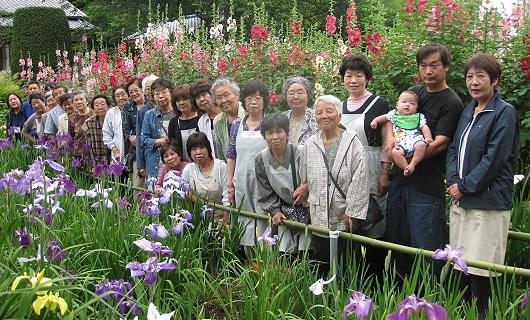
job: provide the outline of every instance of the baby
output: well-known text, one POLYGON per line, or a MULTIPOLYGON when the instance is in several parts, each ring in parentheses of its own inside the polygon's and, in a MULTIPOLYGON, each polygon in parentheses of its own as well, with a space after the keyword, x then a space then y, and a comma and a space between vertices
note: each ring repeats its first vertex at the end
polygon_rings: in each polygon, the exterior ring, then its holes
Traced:
POLYGON ((424 157, 427 145, 433 141, 431 131, 427 125, 425 114, 417 113, 418 105, 418 97, 413 91, 405 91, 401 93, 396 104, 396 109, 389 111, 387 114, 376 117, 370 124, 373 129, 377 128, 378 124, 384 124, 388 121, 393 122, 393 134, 399 145, 393 149, 392 153, 395 163, 402 169, 405 176, 412 174, 416 166, 424 157), (408 158, 411 158, 409 163, 408 158))

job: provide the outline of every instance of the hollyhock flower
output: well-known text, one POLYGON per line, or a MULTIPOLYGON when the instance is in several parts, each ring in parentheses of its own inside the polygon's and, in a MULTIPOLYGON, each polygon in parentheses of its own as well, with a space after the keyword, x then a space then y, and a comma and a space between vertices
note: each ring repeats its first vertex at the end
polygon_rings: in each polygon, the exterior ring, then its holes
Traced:
POLYGON ((48 259, 56 261, 62 260, 66 258, 67 256, 67 252, 59 242, 55 240, 48 239, 47 246, 46 254, 45 255, 48 259))
POLYGON ((273 237, 270 237, 271 230, 272 229, 268 226, 265 230, 262 236, 258 237, 257 241, 261 244, 264 240, 265 241, 271 245, 271 246, 276 244, 276 243, 279 239, 278 235, 274 235, 273 237))
POLYGON ((423 309, 429 320, 442 320, 448 318, 446 310, 442 307, 436 304, 430 302, 422 298, 417 298, 413 293, 411 296, 407 296, 403 301, 398 304, 398 310, 386 316, 385 320, 394 320, 407 319, 410 314, 413 313, 419 317, 422 308, 423 309))
POLYGON ((19 60, 19 66, 25 66, 25 59, 21 58, 19 60))
POLYGON ((160 314, 158 311, 157 307, 152 303, 150 303, 148 309, 147 316, 147 320, 170 320, 173 316, 175 312, 175 311, 165 314, 160 314))
MULTIPOLYGON (((149 241, 144 238, 132 242, 138 247, 146 252, 155 254, 165 255, 169 255, 173 252, 172 251, 169 247, 165 246, 164 246, 159 242, 157 242, 149 241)), ((166 232, 169 237, 169 232, 168 234, 166 230, 166 232)))
POLYGON ((434 253, 432 257, 434 259, 440 260, 447 259, 449 263, 450 262, 453 262, 461 268, 463 272, 467 275, 468 273, 468 268, 466 262, 462 259, 460 258, 463 247, 460 247, 456 249, 452 249, 450 245, 448 244, 447 243, 445 249, 437 249, 434 253))
POLYGON ((300 35, 301 29, 300 21, 291 19, 289 23, 290 27, 290 32, 296 35, 300 35))
POLYGON ((413 79, 413 80, 415 83, 419 83, 420 81, 420 77, 419 76, 415 76, 413 79))
POLYGON ((162 270, 172 270, 176 268, 177 261, 174 259, 170 259, 163 262, 158 262, 158 257, 151 257, 143 263, 131 262, 126 265, 126 268, 131 271, 131 277, 133 278, 145 275, 144 284, 152 284, 156 281, 157 277, 157 273, 162 270))
POLYGON ((165 227, 161 224, 149 224, 148 226, 144 227, 142 234, 144 237, 147 230, 152 238, 167 238, 169 235, 169 233, 165 227))
POLYGON ((23 248, 27 248, 31 243, 31 239, 29 234, 27 232, 26 226, 20 230, 15 230, 15 237, 14 241, 18 240, 20 244, 23 248))
POLYGON ((51 290, 49 293, 38 297, 32 304, 34 310, 37 315, 40 315, 41 309, 45 307, 49 310, 54 311, 59 305, 60 312, 63 316, 69 306, 63 298, 59 297, 59 293, 52 294, 51 290))
POLYGON ((355 311, 356 316, 361 319, 367 319, 371 308, 372 299, 368 298, 362 292, 354 291, 352 293, 352 297, 350 297, 350 303, 344 307, 342 314, 342 318, 346 318, 348 312, 355 311))
POLYGON ((276 103, 279 102, 280 99, 277 93, 273 92, 270 92, 269 95, 269 100, 271 101, 269 101, 271 105, 276 103))
POLYGON ((335 279, 336 275, 335 273, 329 280, 326 280, 326 281, 321 278, 314 283, 309 287, 309 290, 315 295, 321 295, 323 292, 323 286, 330 283, 335 279))
MULTIPOLYGON (((19 276, 14 280, 12 285, 11 287, 11 291, 14 291, 18 286, 21 280, 26 280, 30 282, 31 286, 31 288, 34 288, 42 284, 44 286, 50 286, 53 284, 49 281, 52 279, 44 277, 43 276, 45 272, 45 267, 44 269, 43 269, 36 275, 35 275, 33 270, 31 270, 32 276, 27 275, 25 271, 23 276, 19 276)), ((43 294, 46 292, 44 291, 38 291, 37 294, 43 294)))
POLYGON ((332 34, 336 32, 336 17, 332 15, 327 15, 326 20, 326 29, 328 32, 332 34))
POLYGON ((451 2, 451 0, 440 0, 440 4, 441 3, 444 5, 449 5, 451 2))

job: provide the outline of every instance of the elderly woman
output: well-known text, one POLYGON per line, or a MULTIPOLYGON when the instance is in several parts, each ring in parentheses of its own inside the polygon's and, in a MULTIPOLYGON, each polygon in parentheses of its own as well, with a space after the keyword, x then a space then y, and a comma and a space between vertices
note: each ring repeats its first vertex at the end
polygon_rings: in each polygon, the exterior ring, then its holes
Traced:
POLYGON ((68 118, 74 111, 75 113, 75 109, 73 105, 72 94, 68 93, 66 93, 59 98, 59 103, 65 112, 65 113, 59 116, 58 121, 58 133, 63 135, 67 133, 68 133, 68 126, 69 128, 68 122, 69 124, 68 118))
MULTIPOLYGON (((364 147, 369 175, 369 190, 371 194, 379 195, 377 200, 384 214, 386 207, 386 195, 390 183, 389 178, 391 165, 383 147, 386 129, 385 125, 380 125, 374 130, 369 123, 375 118, 390 111, 388 102, 383 98, 375 95, 367 90, 368 83, 373 79, 373 71, 371 62, 361 53, 346 55, 339 70, 345 88, 349 94, 349 98, 342 103, 342 124, 347 128, 357 133, 357 137, 364 147)), ((387 253, 386 249, 368 245, 366 253, 366 260, 369 265, 369 273, 375 273, 381 275, 387 253)), ((372 238, 380 239, 384 237, 386 229, 386 221, 384 218, 365 234, 372 238)))
MULTIPOLYGON (((266 87, 263 83, 256 81, 251 81, 246 84, 242 91, 240 99, 248 113, 245 117, 234 120, 231 126, 230 138, 226 154, 228 171, 227 182, 230 202, 234 207, 239 207, 243 210, 258 213, 264 213, 262 209, 257 205, 257 196, 254 157, 268 146, 260 133, 261 124, 265 116, 264 109, 269 105, 269 93, 266 87)), ((262 234, 266 227, 266 221, 239 216, 238 222, 244 229, 240 243, 244 247, 247 258, 251 257, 251 252, 250 248, 254 246, 256 239, 256 234, 262 234)))
MULTIPOLYGON (((504 262, 512 203, 513 177, 516 165, 520 131, 519 122, 515 108, 500 98, 500 92, 496 87, 502 73, 501 67, 494 57, 488 54, 479 54, 474 56, 465 63, 464 74, 469 92, 473 99, 461 115, 453 141, 448 149, 447 160, 447 180, 448 192, 452 203, 450 209, 450 243, 453 248, 463 247, 461 253, 463 258, 484 261, 502 265, 504 262)), ((471 290, 470 295, 478 298, 477 303, 480 317, 484 317, 491 293, 489 277, 499 276, 495 272, 469 267, 468 271, 470 275, 460 282, 461 287, 468 286, 471 290)), ((471 296, 465 297, 467 302, 471 296)))
MULTIPOLYGON (((212 152, 211 145, 205 133, 201 132, 195 132, 188 137, 187 144, 187 148, 188 156, 194 161, 183 169, 182 176, 185 180, 190 182, 192 190, 188 195, 195 201, 197 196, 203 197, 214 203, 221 204, 229 207, 227 183, 227 168, 226 163, 218 159, 214 159, 212 152)), ((220 209, 215 209, 211 226, 220 229, 228 223, 228 212, 220 209)))
POLYGON ((216 80, 213 84, 210 92, 213 100, 222 112, 216 116, 213 124, 216 135, 215 144, 218 158, 226 161, 226 157, 225 157, 228 147, 231 125, 234 120, 239 117, 243 118, 246 114, 245 110, 239 101, 240 89, 236 82, 228 78, 223 77, 216 80))
POLYGON ((85 132, 81 129, 86 120, 94 115, 93 110, 88 106, 89 100, 88 95, 85 91, 77 90, 72 93, 73 104, 76 111, 69 115, 68 120, 68 131, 70 135, 73 139, 74 144, 74 148, 73 152, 75 156, 80 156, 84 153, 82 151, 83 147, 86 143, 86 137, 85 132))
POLYGON ((267 116, 263 121, 261 128, 261 133, 265 140, 268 147, 256 155, 255 160, 256 179, 258 190, 258 204, 264 211, 272 214, 274 224, 278 226, 278 233, 280 237, 280 252, 296 253, 300 250, 305 250, 307 245, 305 232, 300 229, 292 229, 284 226, 281 221, 287 218, 282 211, 282 206, 290 207, 296 204, 301 204, 307 195, 307 184, 299 188, 300 179, 298 172, 300 156, 303 146, 295 147, 287 142, 290 128, 287 116, 283 114, 267 116), (293 171, 296 179, 293 178, 293 171))
POLYGON ((175 140, 180 142, 183 151, 184 161, 191 162, 191 161, 186 150, 186 143, 189 136, 193 133, 199 131, 198 126, 198 122, 200 118, 199 110, 193 105, 190 93, 190 85, 178 85, 172 92, 171 97, 171 103, 176 116, 170 120, 168 134, 170 140, 175 140))
MULTIPOLYGON (((314 109, 316 118, 320 131, 307 141, 302 151, 300 162, 300 175, 301 183, 308 183, 309 191, 308 201, 310 206, 311 224, 320 227, 329 228, 330 223, 336 223, 338 230, 355 232, 359 227, 359 219, 364 220, 367 214, 369 199, 369 176, 364 148, 356 133, 340 125, 342 110, 342 103, 337 97, 326 95, 318 98, 315 103, 314 109)), ((312 241, 315 259, 325 262, 329 262, 329 239, 327 234, 313 234, 312 241)), ((347 240, 339 238, 338 243, 339 256, 346 252, 347 240)), ((328 266, 321 266, 320 273, 325 273, 328 266)))
MULTIPOLYGON (((108 149, 111 150, 112 157, 118 161, 122 161, 126 155, 125 143, 123 133, 123 108, 125 104, 127 104, 129 99, 125 84, 119 84, 113 91, 112 96, 117 106, 112 107, 106 114, 102 129, 103 135, 103 140, 108 149)), ((129 166, 132 166, 132 161, 130 161, 129 166)), ((132 167, 128 169, 132 171, 132 167)))
POLYGON ((221 113, 221 111, 218 106, 214 103, 210 93, 213 83, 207 79, 201 79, 191 86, 190 91, 193 103, 196 108, 200 108, 204 113, 199 119, 198 124, 199 131, 205 133, 211 145, 212 155, 214 158, 218 158, 217 151, 215 148, 215 142, 216 136, 214 126, 214 120, 217 115, 221 113))
POLYGON ((317 125, 313 110, 307 107, 311 93, 311 83, 305 78, 297 76, 287 79, 284 84, 282 91, 290 110, 283 112, 289 118, 289 143, 296 145, 302 145, 313 135, 318 132, 318 125, 317 125))

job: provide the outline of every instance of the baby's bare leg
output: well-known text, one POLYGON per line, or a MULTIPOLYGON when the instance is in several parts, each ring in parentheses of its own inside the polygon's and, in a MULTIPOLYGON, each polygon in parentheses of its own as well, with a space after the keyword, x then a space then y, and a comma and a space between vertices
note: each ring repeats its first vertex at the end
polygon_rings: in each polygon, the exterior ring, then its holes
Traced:
POLYGON ((392 150, 392 155, 396 164, 404 171, 408 164, 407 158, 406 160, 405 156, 405 151, 400 147, 394 147, 392 150))
POLYGON ((417 164, 419 164, 424 157, 426 150, 426 144, 422 142, 417 142, 414 146, 414 153, 410 163, 404 170, 404 175, 407 176, 413 173, 417 164))

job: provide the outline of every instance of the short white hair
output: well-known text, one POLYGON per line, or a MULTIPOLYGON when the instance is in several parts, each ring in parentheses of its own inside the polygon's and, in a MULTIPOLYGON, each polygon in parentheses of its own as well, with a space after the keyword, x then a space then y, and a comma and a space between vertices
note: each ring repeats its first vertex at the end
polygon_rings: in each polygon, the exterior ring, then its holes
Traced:
POLYGON ((316 111, 316 107, 319 102, 324 102, 329 103, 334 105, 336 109, 339 116, 342 114, 342 102, 338 98, 333 95, 324 95, 319 97, 318 97, 315 102, 313 108, 314 111, 316 111))
POLYGON ((145 96, 146 92, 146 86, 147 82, 151 81, 151 82, 159 78, 158 76, 151 74, 143 79, 141 84, 142 86, 142 91, 144 94, 145 96))

